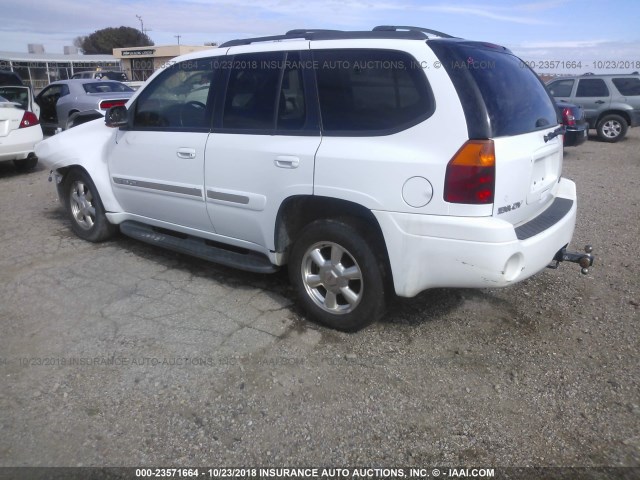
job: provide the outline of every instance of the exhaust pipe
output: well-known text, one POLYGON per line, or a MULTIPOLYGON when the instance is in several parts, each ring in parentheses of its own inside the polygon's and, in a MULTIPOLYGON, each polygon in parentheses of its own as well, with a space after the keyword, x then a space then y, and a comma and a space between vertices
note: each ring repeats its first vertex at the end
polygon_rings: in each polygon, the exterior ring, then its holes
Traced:
POLYGON ((585 275, 589 273, 589 268, 594 264, 593 247, 590 245, 586 245, 584 249, 585 253, 571 252, 567 251, 566 246, 557 252, 552 261, 555 261, 555 264, 550 264, 547 268, 558 269, 560 262, 566 261, 579 264, 581 268, 581 273, 585 275))

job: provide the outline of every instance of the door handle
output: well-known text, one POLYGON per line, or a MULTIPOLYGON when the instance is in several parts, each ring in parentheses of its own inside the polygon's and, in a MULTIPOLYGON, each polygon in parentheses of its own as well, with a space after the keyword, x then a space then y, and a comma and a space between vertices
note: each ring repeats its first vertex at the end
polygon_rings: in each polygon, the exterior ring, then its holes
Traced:
POLYGON ((284 168, 293 169, 299 167, 299 158, 294 156, 290 156, 282 155, 284 156, 279 156, 273 161, 277 167, 284 168))
POLYGON ((181 148, 177 150, 177 155, 179 158, 186 159, 192 159, 196 158, 196 150, 191 148, 181 148))
POLYGON ((599 100, 594 102, 596 104, 604 104, 605 102, 606 101, 599 100))

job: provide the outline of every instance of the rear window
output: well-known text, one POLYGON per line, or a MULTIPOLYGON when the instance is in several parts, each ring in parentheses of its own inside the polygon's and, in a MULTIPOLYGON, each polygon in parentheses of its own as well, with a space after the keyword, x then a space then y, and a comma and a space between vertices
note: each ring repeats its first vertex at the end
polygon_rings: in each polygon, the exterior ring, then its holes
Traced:
POLYGON ((496 137, 517 135, 551 127, 559 123, 556 109, 552 98, 537 75, 520 58, 501 50, 496 50, 474 44, 459 44, 435 41, 429 43, 438 56, 453 82, 463 105, 471 138, 496 137), (488 123, 488 128, 484 129, 480 126, 488 123))
POLYGON ((119 81, 126 81, 128 80, 126 74, 123 72, 106 71, 108 72, 102 72, 97 74, 95 78, 102 79, 107 79, 119 81))
POLYGON ((347 49, 343 50, 318 50, 313 52, 315 62, 323 131, 329 135, 382 135, 399 131, 410 127, 426 119, 433 113, 434 107, 433 97, 424 73, 414 58, 404 52, 385 50, 364 50, 347 49))
POLYGON ((611 80, 615 86, 622 95, 627 96, 636 96, 640 95, 640 78, 615 78, 611 80))
POLYGON ((14 87, 6 86, 4 87, 0 87, 0 96, 4 97, 8 101, 20 104, 22 109, 27 110, 29 106, 29 95, 28 91, 26 87, 14 87))
POLYGON ((86 93, 92 94, 99 93, 129 92, 133 92, 133 90, 127 86, 121 83, 115 82, 92 82, 83 84, 83 87, 86 93))

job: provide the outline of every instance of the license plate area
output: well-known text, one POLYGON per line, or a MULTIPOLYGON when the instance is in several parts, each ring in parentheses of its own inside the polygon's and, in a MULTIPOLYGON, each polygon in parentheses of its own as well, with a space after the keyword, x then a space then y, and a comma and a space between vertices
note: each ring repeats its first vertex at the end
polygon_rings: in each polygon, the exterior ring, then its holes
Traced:
POLYGON ((560 154, 557 150, 553 151, 542 152, 538 155, 534 155, 532 159, 532 173, 529 193, 527 196, 527 204, 538 202, 544 196, 545 192, 549 191, 558 180, 561 166, 561 158, 560 154))

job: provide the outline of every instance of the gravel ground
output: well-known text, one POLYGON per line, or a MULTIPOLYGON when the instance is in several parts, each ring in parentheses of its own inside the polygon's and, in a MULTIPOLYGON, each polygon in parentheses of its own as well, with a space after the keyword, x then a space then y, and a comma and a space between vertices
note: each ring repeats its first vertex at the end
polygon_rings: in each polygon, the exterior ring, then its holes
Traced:
POLYGON ((581 276, 578 265, 564 265, 507 289, 471 290, 441 289, 394 302, 383 321, 357 334, 343 334, 309 323, 297 306, 285 273, 267 276, 238 272, 158 249, 123 237, 99 246, 81 241, 71 233, 46 171, 18 175, 10 164, 0 165, 0 466, 488 466, 640 466, 639 272, 640 244, 640 127, 617 145, 592 140, 565 153, 564 174, 577 182, 580 202, 573 249, 592 242, 597 262, 589 276, 581 276))

